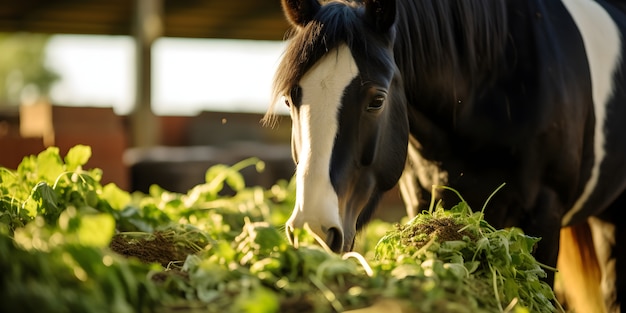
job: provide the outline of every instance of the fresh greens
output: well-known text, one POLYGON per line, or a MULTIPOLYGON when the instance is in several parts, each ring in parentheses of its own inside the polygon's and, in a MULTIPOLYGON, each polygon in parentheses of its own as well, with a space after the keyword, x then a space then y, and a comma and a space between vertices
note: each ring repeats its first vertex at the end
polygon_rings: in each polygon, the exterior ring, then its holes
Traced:
POLYGON ((91 155, 90 147, 76 146, 62 159, 57 148, 50 148, 36 156, 27 156, 16 170, 0 168, 0 284, 0 299, 3 309, 19 312, 328 312, 358 309, 375 311, 383 307, 394 307, 403 312, 553 312, 559 309, 552 290, 539 279, 546 273, 529 253, 538 239, 526 236, 519 229, 495 230, 483 220, 481 213, 473 213, 464 202, 447 211, 440 207, 419 215, 407 223, 394 225, 376 220, 359 239, 361 253, 333 254, 306 229, 297 232, 297 245, 289 245, 281 228, 295 201, 293 182, 280 181, 270 189, 246 185, 240 170, 249 165, 263 171, 263 162, 253 158, 231 166, 219 165, 206 171, 206 181, 183 194, 170 192, 153 185, 148 194, 129 194, 112 184, 100 185, 101 171, 82 169, 91 155), (221 193, 226 184, 235 192, 232 196, 221 193))
POLYGON ((433 211, 420 214, 404 225, 396 225, 396 229, 384 236, 376 247, 377 258, 383 262, 390 262, 393 266, 393 271, 416 272, 435 280, 438 285, 446 285, 452 283, 448 288, 460 297, 469 301, 466 305, 475 307, 474 312, 481 308, 491 308, 487 311, 509 311, 517 307, 525 307, 531 312, 552 312, 557 310, 554 304, 554 294, 551 288, 539 279, 546 276, 544 269, 531 255, 532 248, 540 239, 524 235, 522 231, 516 228, 497 230, 490 226, 483 218, 481 212, 472 212, 464 201, 446 211, 440 205, 433 211))
POLYGON ((101 174, 99 170, 86 171, 81 168, 90 156, 91 150, 84 146, 77 146, 68 152, 64 163, 57 148, 50 148, 38 155, 25 158, 16 171, 0 169, 0 214, 2 222, 0 226, 0 270, 3 274, 0 286, 0 300, 3 310, 14 312, 141 312, 150 310, 158 305, 164 293, 148 279, 149 272, 160 270, 156 265, 143 264, 136 260, 124 259, 106 248, 115 232, 115 218, 108 212, 112 210, 107 201, 101 198, 102 187, 98 183, 101 174))

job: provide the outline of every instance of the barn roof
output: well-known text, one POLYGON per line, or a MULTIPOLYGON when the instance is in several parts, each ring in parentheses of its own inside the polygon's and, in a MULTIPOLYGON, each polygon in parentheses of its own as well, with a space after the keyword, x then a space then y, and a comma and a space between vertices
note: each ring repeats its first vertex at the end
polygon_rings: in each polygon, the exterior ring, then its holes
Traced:
MULTIPOLYGON (((285 20, 278 0, 163 0, 163 36, 169 37, 279 40, 283 38, 288 25, 285 20)), ((65 34, 133 35, 133 24, 136 2, 129 0, 9 0, 0 2, 0 32, 16 32, 21 31, 42 33, 65 34)))

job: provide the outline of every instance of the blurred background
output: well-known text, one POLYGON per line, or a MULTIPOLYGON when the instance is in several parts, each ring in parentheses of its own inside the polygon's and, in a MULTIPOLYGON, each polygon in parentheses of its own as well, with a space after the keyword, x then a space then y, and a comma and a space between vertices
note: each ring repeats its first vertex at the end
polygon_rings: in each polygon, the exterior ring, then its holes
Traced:
MULTIPOLYGON (((279 0, 264 1, 252 0, 10 0, 0 2, 0 166, 15 168, 25 155, 35 154, 50 146, 58 146, 63 154, 76 143, 92 146, 93 155, 88 165, 103 169, 103 183, 113 182, 125 190, 146 192, 152 183, 171 191, 183 192, 204 181, 204 172, 214 163, 232 164, 254 155, 266 163, 266 170, 260 175, 251 170, 246 175, 248 184, 269 186, 279 179, 289 179, 295 171, 289 148, 291 124, 286 110, 280 111, 279 123, 272 129, 259 123, 269 104, 273 74, 285 46, 283 40, 289 27, 283 15, 279 0)), ((390 199, 397 203, 397 192, 391 192, 390 199)))
POLYGON ((63 153, 76 144, 91 145, 93 153, 89 166, 103 168, 103 183, 114 182, 124 189, 146 191, 153 182, 169 190, 184 192, 196 184, 203 182, 205 169, 216 163, 232 164, 251 156, 257 156, 267 163, 267 170, 261 175, 250 175, 250 183, 267 185, 292 175, 294 168, 289 149, 289 118, 283 118, 278 128, 264 128, 260 121, 268 105, 273 73, 284 47, 282 40, 288 27, 283 17, 279 1, 164 0, 11 0, 0 2, 0 165, 14 169, 24 156, 40 152, 47 146, 58 146, 63 153))

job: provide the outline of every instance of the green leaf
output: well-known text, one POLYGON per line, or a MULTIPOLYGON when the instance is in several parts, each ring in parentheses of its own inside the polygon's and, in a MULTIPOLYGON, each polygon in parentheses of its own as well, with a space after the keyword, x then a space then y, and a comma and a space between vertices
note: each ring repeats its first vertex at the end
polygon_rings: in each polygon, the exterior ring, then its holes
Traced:
POLYGON ((90 158, 92 154, 91 148, 89 146, 81 145, 76 145, 69 150, 65 158, 65 161, 68 171, 73 171, 77 169, 77 168, 86 164, 90 158))
POLYGON ((264 287, 259 286, 259 287, 253 289, 248 292, 244 292, 238 296, 234 304, 235 309, 240 312, 257 313, 264 313, 279 312, 280 304, 277 294, 264 287))
POLYGON ((110 214, 98 214, 96 215, 86 215, 81 217, 80 221, 80 225, 77 231, 79 242, 82 245, 96 247, 105 247, 110 243, 115 231, 115 220, 110 214))
POLYGON ((54 182, 65 170, 63 163, 59 154, 59 149, 56 147, 49 147, 38 155, 36 164, 38 173, 40 177, 48 182, 54 182))
POLYGON ((36 157, 31 155, 32 156, 27 156, 23 158, 21 162, 18 166, 17 171, 18 176, 22 176, 23 177, 32 175, 32 173, 36 170, 37 166, 37 161, 36 157))
POLYGON ((121 189, 117 185, 110 183, 103 187, 102 194, 102 198, 107 200, 109 204, 113 209, 117 210, 121 210, 125 208, 131 201, 131 197, 129 193, 121 189))
POLYGON ((37 201, 38 205, 37 210, 38 214, 42 214, 49 223, 53 223, 56 219, 60 213, 61 209, 58 205, 58 196, 52 187, 45 182, 41 182, 36 185, 34 190, 32 198, 37 201))
POLYGON ((13 180, 13 178, 15 175, 9 170, 3 167, 0 167, 0 186, 5 182, 13 180))

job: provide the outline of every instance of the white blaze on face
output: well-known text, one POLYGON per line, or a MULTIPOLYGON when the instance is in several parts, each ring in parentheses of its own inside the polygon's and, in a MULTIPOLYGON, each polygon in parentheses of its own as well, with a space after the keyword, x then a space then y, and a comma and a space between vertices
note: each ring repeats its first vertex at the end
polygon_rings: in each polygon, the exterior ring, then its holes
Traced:
POLYGON ((343 95, 345 89, 358 74, 357 66, 347 45, 341 45, 335 50, 331 50, 312 67, 303 77, 299 83, 302 91, 302 102, 299 107, 298 122, 300 129, 300 151, 298 151, 298 163, 296 173, 296 204, 287 225, 293 227, 301 227, 307 222, 312 230, 322 238, 326 239, 327 232, 332 226, 342 231, 337 195, 331 183, 329 172, 332 152, 338 128, 338 113, 343 95))
POLYGON ((605 125, 607 117, 606 108, 614 90, 613 76, 621 60, 621 35, 616 25, 611 17, 601 5, 592 0, 564 0, 562 2, 573 18, 582 36, 588 60, 591 79, 595 120, 594 139, 594 162, 589 180, 587 181, 583 192, 575 204, 562 219, 562 225, 568 225, 574 214, 580 211, 596 188, 599 179, 600 167, 606 155, 605 146, 605 125))

